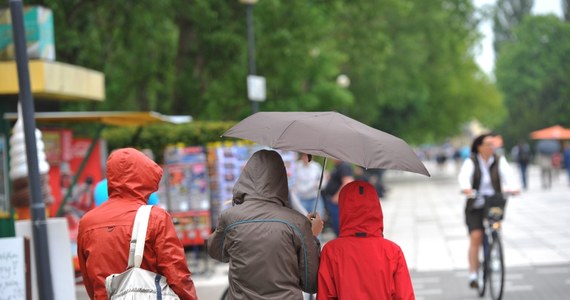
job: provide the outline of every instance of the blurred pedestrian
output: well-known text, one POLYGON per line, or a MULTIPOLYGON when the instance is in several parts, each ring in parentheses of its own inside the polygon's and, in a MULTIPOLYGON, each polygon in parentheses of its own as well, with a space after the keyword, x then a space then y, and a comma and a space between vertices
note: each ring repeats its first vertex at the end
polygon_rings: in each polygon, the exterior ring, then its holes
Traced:
POLYGON ((518 163, 521 176, 521 181, 525 190, 528 188, 528 166, 532 159, 532 153, 530 147, 527 143, 522 140, 518 140, 520 141, 512 148, 511 153, 512 160, 518 163))
POLYGON ((365 172, 367 180, 370 184, 374 186, 379 197, 380 198, 384 200, 386 199, 387 189, 383 179, 384 175, 386 171, 385 169, 366 169, 365 172))
MULTIPOLYGON (((91 299, 108 299, 104 281, 108 275, 124 272, 128 264, 129 250, 134 219, 139 207, 148 203, 148 199, 151 193, 157 190, 162 174, 162 168, 155 163, 138 150, 131 148, 124 148, 113 151, 107 161, 107 169, 106 173, 108 180, 109 200, 86 213, 81 220, 79 226, 77 254, 84 283, 88 294, 91 299)), ((157 273, 165 277, 171 289, 182 299, 197 299, 195 288, 187 263, 183 247, 176 233, 171 217, 163 208, 153 207, 149 219, 144 255, 141 267, 146 270, 157 273)))
POLYGON ((540 168, 541 178, 541 185, 543 189, 550 189, 552 185, 553 167, 552 158, 553 160, 553 154, 561 151, 561 146, 559 141, 555 140, 540 140, 536 145, 536 151, 537 155, 536 160, 537 163, 540 168))
POLYGON ((319 268, 317 300, 334 299, 414 299, 414 292, 404 255, 400 247, 393 242, 383 237, 383 215, 378 195, 374 187, 365 181, 355 181, 345 185, 341 190, 339 198, 340 212, 340 236, 324 245, 319 268))
POLYGON ((469 286, 473 288, 478 288, 478 276, 477 271, 479 264, 479 251, 481 247, 483 239, 483 229, 484 209, 486 198, 494 196, 501 196, 503 190, 518 193, 519 189, 518 181, 516 180, 511 168, 503 155, 500 156, 494 153, 494 148, 493 135, 489 134, 483 134, 474 139, 471 149, 472 154, 470 158, 465 160, 458 176, 459 186, 463 193, 467 196, 465 208, 465 221, 468 229, 470 241, 468 253, 469 265, 469 286))
POLYGON ((306 217, 291 208, 288 198, 289 193, 285 166, 280 155, 276 151, 260 150, 251 157, 246 164, 233 189, 233 206, 220 213, 218 228, 208 239, 207 245, 209 255, 216 260, 229 263, 229 299, 303 299, 302 291, 315 294, 317 288, 317 276, 320 252, 320 243, 316 238, 322 230, 323 223, 319 215, 306 217))
POLYGON ((330 177, 325 188, 323 189, 322 194, 324 200, 328 218, 327 218, 337 237, 339 234, 339 218, 338 197, 340 189, 345 185, 353 181, 354 181, 354 175, 351 164, 333 159, 334 168, 330 175, 330 177))
POLYGON ((436 155, 436 162, 439 170, 442 171, 445 169, 445 166, 447 159, 446 153, 444 149, 439 149, 436 155))
POLYGON ((538 153, 537 158, 537 163, 540 169, 541 179, 541 185, 542 189, 550 189, 552 185, 552 175, 553 171, 552 160, 552 154, 546 153, 538 153))
POLYGON ((553 153, 551 157, 551 161, 553 172, 553 180, 554 182, 558 182, 559 178, 560 170, 562 166, 562 153, 558 152, 553 153))
POLYGON ((315 204, 317 203, 317 211, 322 217, 324 208, 321 197, 317 198, 320 179, 321 178, 322 168, 320 164, 311 159, 310 155, 301 152, 299 162, 295 167, 295 182, 293 188, 293 192, 307 212, 313 212, 315 208, 315 204))
POLYGON ((570 184, 570 142, 566 142, 565 144, 565 148, 563 156, 563 163, 566 169, 566 173, 567 171, 569 186, 570 184))

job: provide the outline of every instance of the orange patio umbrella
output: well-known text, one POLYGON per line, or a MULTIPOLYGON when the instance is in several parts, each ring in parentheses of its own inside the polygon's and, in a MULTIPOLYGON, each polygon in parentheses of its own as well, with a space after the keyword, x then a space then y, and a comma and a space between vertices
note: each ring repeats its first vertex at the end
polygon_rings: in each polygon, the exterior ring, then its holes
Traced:
POLYGON ((559 125, 555 125, 557 126, 554 126, 535 131, 531 132, 531 135, 530 133, 532 139, 543 140, 548 139, 557 140, 561 140, 570 139, 570 129, 565 128, 559 125))

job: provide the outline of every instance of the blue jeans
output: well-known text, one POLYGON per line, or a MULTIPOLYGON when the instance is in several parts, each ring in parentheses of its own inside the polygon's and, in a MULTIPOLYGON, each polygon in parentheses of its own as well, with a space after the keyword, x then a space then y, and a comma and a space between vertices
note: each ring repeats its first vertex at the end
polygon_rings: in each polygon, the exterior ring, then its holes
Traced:
MULTIPOLYGON (((312 213, 315 208, 315 204, 317 199, 314 197, 312 198, 299 198, 301 205, 308 211, 306 212, 312 213)), ((319 202, 317 205, 317 212, 323 219, 323 208, 324 210, 322 199, 319 198, 319 202)))

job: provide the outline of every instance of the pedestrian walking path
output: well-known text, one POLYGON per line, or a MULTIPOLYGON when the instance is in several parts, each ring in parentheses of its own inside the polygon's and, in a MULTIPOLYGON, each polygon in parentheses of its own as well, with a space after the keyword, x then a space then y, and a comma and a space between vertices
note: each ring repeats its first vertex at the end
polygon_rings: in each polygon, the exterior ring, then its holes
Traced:
MULTIPOLYGON (((468 241, 463 212, 465 201, 459 190, 454 165, 443 169, 434 168, 427 164, 433 177, 429 178, 413 174, 391 171, 386 179, 390 192, 386 201, 382 201, 385 224, 385 237, 394 241, 400 245, 404 252, 410 269, 418 271, 456 270, 467 269, 467 255, 468 241)), ((550 190, 541 190, 538 169, 530 167, 529 189, 520 195, 509 198, 503 228, 503 239, 507 267, 570 263, 570 219, 567 214, 570 209, 570 188, 563 174, 550 190)))
MULTIPOLYGON (((561 266, 553 265, 545 265, 547 266, 529 267, 516 267, 508 268, 506 274, 503 300, 539 300, 568 299, 568 294, 570 291, 570 265, 561 266)), ((477 295, 476 291, 467 287, 466 276, 466 272, 458 271, 436 271, 416 272, 412 271, 411 274, 415 292, 416 300, 473 300, 482 299, 477 295)), ((490 299, 488 290, 485 299, 490 299)))

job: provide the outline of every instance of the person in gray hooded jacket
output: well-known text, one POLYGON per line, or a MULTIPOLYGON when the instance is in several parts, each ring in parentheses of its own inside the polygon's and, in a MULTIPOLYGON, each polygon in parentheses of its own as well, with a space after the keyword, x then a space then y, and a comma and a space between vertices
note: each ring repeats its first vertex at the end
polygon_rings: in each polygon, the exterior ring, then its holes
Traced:
POLYGON ((229 262, 229 299, 303 299, 302 291, 314 294, 317 290, 317 277, 320 255, 320 244, 316 238, 322 230, 323 222, 318 215, 304 216, 291 208, 288 198, 289 194, 286 170, 281 156, 276 151, 260 150, 249 159, 233 189, 233 206, 220 214, 218 226, 207 242, 208 252, 211 257, 222 262, 229 262))

